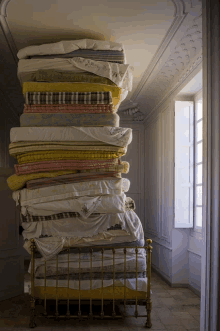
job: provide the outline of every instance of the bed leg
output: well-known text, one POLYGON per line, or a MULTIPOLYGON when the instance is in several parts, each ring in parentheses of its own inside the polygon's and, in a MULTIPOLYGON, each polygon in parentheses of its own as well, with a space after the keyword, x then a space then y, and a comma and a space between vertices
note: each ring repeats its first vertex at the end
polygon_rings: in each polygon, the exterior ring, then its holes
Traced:
POLYGON ((32 328, 36 327, 35 318, 35 298, 33 297, 32 296, 30 301, 31 305, 31 309, 30 320, 29 327, 32 328))
POLYGON ((147 299, 146 308, 147 312, 147 316, 146 325, 145 323, 146 328, 151 328, 152 326, 151 317, 152 303, 150 299, 151 298, 147 299))

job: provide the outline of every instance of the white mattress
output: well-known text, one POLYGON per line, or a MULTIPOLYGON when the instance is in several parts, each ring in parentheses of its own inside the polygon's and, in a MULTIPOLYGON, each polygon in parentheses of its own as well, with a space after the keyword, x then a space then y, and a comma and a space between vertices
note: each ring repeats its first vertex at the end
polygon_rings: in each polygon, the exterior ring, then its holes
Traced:
POLYGON ((119 195, 123 193, 128 191, 130 186, 130 181, 126 178, 121 178, 119 179, 113 179, 92 181, 76 183, 67 184, 51 186, 42 188, 29 190, 30 189, 24 189, 13 192, 12 197, 16 202, 16 204, 21 206, 37 204, 46 202, 55 201, 77 197, 88 196, 113 195, 119 195))
MULTIPOLYGON (((137 290, 140 291, 147 292, 147 277, 145 278, 138 278, 137 281, 137 290)), ((134 279, 126 279, 125 282, 126 287, 132 290, 136 290, 136 278, 132 278, 134 279)), ((81 290, 90 290, 90 280, 83 280, 80 282, 80 286, 81 290)), ((77 280, 69 280, 69 288, 78 290, 79 288, 79 281, 77 280)), ((92 280, 92 289, 95 289, 102 288, 102 280, 92 280)), ((115 279, 114 284, 115 286, 120 287, 124 287, 124 279, 115 279)), ((46 285, 48 287, 56 287, 56 280, 48 279, 47 278, 46 285)), ((58 287, 68 287, 68 280, 58 280, 58 287)), ((103 287, 108 287, 113 285, 113 279, 108 279, 110 280, 103 280, 103 287)), ((45 286, 44 279, 36 279, 35 282, 35 286, 45 286)))
POLYGON ((24 239, 38 238, 42 236, 62 237, 69 238, 74 238, 91 237, 103 232, 117 224, 121 225, 122 229, 131 234, 136 238, 140 237, 140 234, 143 230, 140 220, 137 215, 134 211, 128 211, 124 213, 110 214, 104 214, 100 215, 94 214, 85 220, 81 217, 75 217, 56 220, 43 221, 31 222, 23 222, 21 226, 25 229, 22 233, 24 239))
POLYGON ((39 70, 43 70, 52 69, 59 70, 67 72, 76 73, 80 73, 89 72, 109 79, 113 82, 119 87, 125 90, 130 91, 132 90, 132 86, 133 76, 132 72, 133 68, 127 64, 123 64, 93 60, 79 57, 73 58, 65 58, 43 59, 23 59, 18 62, 18 77, 21 83, 22 81, 22 76, 26 73, 32 73, 39 70))
POLYGON ((105 41, 89 39, 81 39, 79 40, 66 40, 58 42, 26 47, 22 49, 16 54, 19 59, 24 59, 30 57, 28 56, 41 55, 64 54, 80 49, 101 50, 124 51, 123 44, 110 41, 105 41))
POLYGON ((82 217, 87 218, 93 213, 116 213, 125 212, 125 204, 126 196, 123 192, 121 195, 111 195, 92 197, 81 197, 73 199, 69 199, 56 201, 52 201, 38 204, 30 205, 27 204, 21 207, 21 212, 25 217, 27 214, 35 216, 47 216, 64 212, 75 212, 79 213, 82 217))
POLYGON ((95 141, 99 141, 104 142, 111 145, 123 147, 127 146, 131 143, 132 139, 132 129, 128 128, 116 127, 76 127, 73 126, 69 127, 16 127, 11 129, 10 134, 10 142, 33 141, 84 141, 92 142, 95 141))

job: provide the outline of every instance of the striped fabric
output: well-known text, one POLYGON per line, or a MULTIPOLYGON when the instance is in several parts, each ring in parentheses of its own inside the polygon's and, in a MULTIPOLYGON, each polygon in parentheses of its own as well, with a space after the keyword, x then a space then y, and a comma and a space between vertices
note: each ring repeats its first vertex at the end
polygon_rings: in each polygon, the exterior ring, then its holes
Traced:
POLYGON ((57 220, 67 218, 79 217, 80 215, 79 213, 75 212, 62 212, 64 213, 55 214, 47 216, 37 216, 29 215, 25 216, 21 214, 20 215, 21 222, 31 222, 42 221, 57 220))
MULTIPOLYGON (((32 173, 49 171, 70 170, 81 170, 101 168, 108 168, 112 166, 116 165, 120 166, 120 162, 117 158, 112 160, 85 160, 81 161, 77 160, 70 161, 72 160, 63 160, 51 161, 35 162, 27 164, 17 165, 14 166, 16 175, 30 174, 32 173)), ((116 167, 116 171, 121 172, 116 167)))
POLYGON ((121 177, 120 173, 116 172, 102 172, 104 173, 99 173, 91 174, 81 173, 65 175, 60 176, 52 178, 43 178, 31 180, 26 183, 26 188, 29 189, 34 189, 42 187, 46 187, 50 186, 66 184, 79 182, 96 180, 105 179, 121 178, 121 177))
POLYGON ((114 113, 117 111, 113 109, 113 105, 111 104, 93 104, 95 105, 89 104, 74 104, 50 105, 29 105, 25 104, 23 113, 75 113, 95 113, 93 114, 102 113, 114 113))
POLYGON ((25 95, 25 103, 29 105, 42 104, 112 104, 113 100, 112 99, 112 95, 110 91, 106 92, 26 92, 25 95))

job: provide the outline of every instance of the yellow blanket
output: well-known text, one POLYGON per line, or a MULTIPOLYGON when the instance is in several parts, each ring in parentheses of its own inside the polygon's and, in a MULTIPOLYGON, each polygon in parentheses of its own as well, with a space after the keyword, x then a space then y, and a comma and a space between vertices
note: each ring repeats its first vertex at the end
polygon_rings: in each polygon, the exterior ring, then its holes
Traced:
POLYGON ((123 155, 120 154, 122 153, 112 152, 88 151, 64 151, 61 150, 57 151, 38 151, 21 154, 17 156, 18 163, 21 164, 43 161, 58 160, 102 160, 115 159, 123 155))
MULTIPOLYGON (((24 175, 19 175, 19 176, 15 174, 11 176, 7 179, 7 183, 10 189, 14 191, 18 190, 24 187, 27 181, 34 179, 43 178, 50 177, 48 178, 56 177, 62 175, 74 173, 76 173, 79 171, 75 170, 69 170, 65 171, 61 170, 63 171, 52 171, 48 172, 36 173, 24 175)), ((78 172, 83 173, 100 172, 116 171, 120 173, 128 173, 129 169, 129 163, 125 161, 122 161, 120 165, 115 165, 108 168, 98 169, 85 170, 81 170, 78 172)))
POLYGON ((49 177, 50 178, 68 174, 77 173, 77 170, 70 170, 68 171, 56 171, 46 172, 36 173, 24 175, 19 175, 19 176, 15 174, 11 176, 7 179, 7 183, 10 189, 14 191, 20 189, 25 186, 26 182, 30 180, 41 178, 49 177))
POLYGON ((124 147, 112 146, 80 146, 82 145, 76 146, 76 145, 57 142, 55 144, 49 143, 40 143, 39 141, 39 144, 30 142, 25 145, 24 143, 11 143, 9 146, 9 153, 10 155, 15 157, 20 154, 28 153, 28 152, 52 150, 60 150, 65 151, 63 150, 76 151, 90 151, 111 152, 115 152, 120 153, 121 156, 125 155, 128 148, 124 147))
POLYGON ((121 88, 114 86, 102 84, 84 83, 62 83, 64 82, 56 83, 40 83, 30 82, 26 82, 24 83, 23 84, 23 95, 27 92, 108 92, 108 91, 112 92, 112 97, 114 106, 115 106, 122 101, 121 98, 121 88))

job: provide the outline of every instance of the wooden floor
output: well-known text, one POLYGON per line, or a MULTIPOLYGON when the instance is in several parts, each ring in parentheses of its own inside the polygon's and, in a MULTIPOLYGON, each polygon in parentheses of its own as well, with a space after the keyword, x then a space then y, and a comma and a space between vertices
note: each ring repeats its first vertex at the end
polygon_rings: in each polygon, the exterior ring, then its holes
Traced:
MULTIPOLYGON (((158 275, 153 272, 152 275, 152 319, 153 327, 149 330, 187 331, 199 331, 200 307, 200 298, 189 289, 179 288, 172 288, 165 283, 158 275)), ((70 330, 83 331, 111 331, 139 331, 147 330, 144 326, 146 318, 126 318, 123 320, 95 320, 89 323, 86 321, 79 322, 74 320, 57 322, 54 320, 41 317, 36 319, 38 326, 32 330, 40 331, 70 330)), ((0 330, 17 330, 22 331, 31 330, 28 328, 29 322, 29 295, 25 293, 12 299, 0 302, 0 330)), ((26 274, 25 281, 25 288, 27 291, 29 279, 26 274)), ((145 313, 145 307, 139 307, 139 312, 145 313)), ((133 306, 128 307, 130 312, 133 311, 133 306)))

